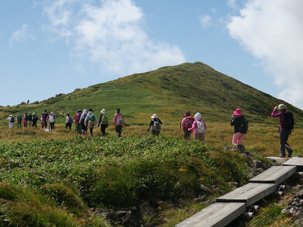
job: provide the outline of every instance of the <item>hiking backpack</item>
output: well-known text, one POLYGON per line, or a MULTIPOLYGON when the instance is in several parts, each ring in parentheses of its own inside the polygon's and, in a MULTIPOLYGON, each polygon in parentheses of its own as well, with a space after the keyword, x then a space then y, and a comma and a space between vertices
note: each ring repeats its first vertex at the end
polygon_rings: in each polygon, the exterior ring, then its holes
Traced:
POLYGON ((72 124, 73 123, 73 119, 69 116, 69 123, 72 124))
POLYGON ((294 127, 294 122, 293 113, 291 112, 287 112, 289 111, 285 112, 284 117, 284 123, 282 125, 283 129, 288 130, 292 130, 294 127))
POLYGON ((239 129, 240 133, 247 133, 248 129, 248 122, 244 117, 243 120, 241 122, 239 129))
POLYGON ((89 121, 91 122, 95 122, 96 118, 94 113, 91 113, 90 116, 89 121))
POLYGON ((53 115, 49 115, 49 121, 50 123, 54 123, 54 116, 53 115))
POLYGON ((186 130, 192 127, 193 121, 191 120, 187 117, 184 117, 186 118, 182 121, 181 126, 184 127, 182 128, 186 130))
POLYGON ((153 130, 158 131, 162 130, 161 129, 161 126, 159 120, 154 120, 153 129, 153 130))
POLYGON ((196 120, 197 124, 196 132, 199 134, 205 133, 205 127, 203 121, 199 122, 201 121, 197 121, 196 120))
POLYGON ((117 123, 120 125, 124 124, 123 123, 123 118, 121 114, 119 114, 117 118, 117 123))
POLYGON ((14 123, 14 119, 15 118, 11 117, 10 122, 13 123, 14 123))
POLYGON ((102 114, 102 124, 108 124, 108 115, 104 114, 103 116, 102 114))

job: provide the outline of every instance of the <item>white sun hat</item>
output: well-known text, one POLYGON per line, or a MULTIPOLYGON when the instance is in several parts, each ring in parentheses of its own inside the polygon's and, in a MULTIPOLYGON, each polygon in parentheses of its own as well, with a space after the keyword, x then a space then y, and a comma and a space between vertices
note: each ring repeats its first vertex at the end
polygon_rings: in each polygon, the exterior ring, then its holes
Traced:
POLYGON ((153 118, 157 118, 157 116, 158 115, 154 114, 150 117, 153 118))

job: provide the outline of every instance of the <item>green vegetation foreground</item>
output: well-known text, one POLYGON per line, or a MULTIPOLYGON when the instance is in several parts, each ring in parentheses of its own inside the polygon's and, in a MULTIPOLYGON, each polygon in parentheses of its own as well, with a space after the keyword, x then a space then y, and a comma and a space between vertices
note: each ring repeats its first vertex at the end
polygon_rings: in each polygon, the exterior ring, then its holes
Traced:
MULTIPOLYGON (((92 211, 91 208, 110 208, 117 209, 134 206, 139 206, 142 201, 156 201, 157 215, 150 217, 140 217, 143 224, 155 223, 160 226, 172 226, 186 218, 205 206, 197 203, 189 202, 198 197, 205 199, 217 197, 220 193, 232 190, 233 181, 239 186, 243 184, 250 178, 249 167, 251 161, 234 152, 223 150, 224 146, 231 146, 233 131, 229 123, 224 124, 220 123, 210 123, 206 135, 206 144, 195 141, 186 141, 182 139, 182 133, 178 126, 163 126, 160 137, 148 136, 146 132, 147 126, 135 126, 125 127, 124 132, 125 137, 116 138, 113 125, 108 129, 109 137, 101 137, 99 132, 92 138, 75 136, 74 131, 65 130, 64 125, 57 125, 54 131, 49 132, 39 129, 30 128, 19 130, 15 129, 9 130, 6 124, 1 127, 0 139, 20 142, 0 142, 0 226, 46 226, 50 225, 63 226, 110 226, 100 215, 92 211), (174 203, 173 207, 166 205, 168 201, 174 203)), ((251 124, 244 142, 247 151, 257 156, 274 155, 279 156, 279 136, 276 126, 256 125, 251 124)), ((303 153, 302 129, 296 129, 290 139, 294 149, 294 155, 299 156, 303 153)))

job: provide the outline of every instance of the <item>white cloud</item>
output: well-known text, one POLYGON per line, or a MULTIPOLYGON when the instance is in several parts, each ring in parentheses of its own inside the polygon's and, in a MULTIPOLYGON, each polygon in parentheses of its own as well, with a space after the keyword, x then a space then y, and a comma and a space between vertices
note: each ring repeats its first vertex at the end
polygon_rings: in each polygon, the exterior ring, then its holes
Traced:
POLYGON ((303 29, 302 25, 303 19, 303 0, 250 0, 240 12, 240 16, 231 17, 227 27, 232 38, 236 39, 246 50, 250 52, 256 57, 260 59, 264 69, 272 74, 275 78, 275 82, 281 89, 280 98, 298 106, 303 107, 303 73, 303 29))
POLYGON ((211 17, 208 15, 204 15, 206 16, 202 16, 199 18, 200 22, 200 23, 204 29, 205 29, 211 26, 211 17))
POLYGON ((9 40, 10 45, 13 45, 14 43, 21 42, 25 42, 29 40, 35 40, 35 37, 29 33, 31 32, 28 31, 28 27, 25 23, 24 25, 23 23, 22 28, 19 29, 14 32, 13 33, 11 37, 10 38, 10 42, 9 40))
POLYGON ((236 1, 238 0, 228 0, 227 3, 227 4, 230 8, 237 9, 238 5, 237 7, 237 2, 236 1))
POLYGON ((44 8, 44 12, 50 22, 48 30, 58 35, 58 38, 63 38, 67 40, 71 46, 71 55, 74 59, 87 59, 100 65, 114 76, 114 74, 125 75, 131 73, 140 72, 149 70, 166 65, 172 65, 182 63, 186 60, 180 48, 166 43, 157 42, 148 37, 143 28, 143 24, 144 16, 142 10, 136 6, 132 0, 103 0, 99 1, 85 0, 57 0, 55 1, 48 1, 44 8))

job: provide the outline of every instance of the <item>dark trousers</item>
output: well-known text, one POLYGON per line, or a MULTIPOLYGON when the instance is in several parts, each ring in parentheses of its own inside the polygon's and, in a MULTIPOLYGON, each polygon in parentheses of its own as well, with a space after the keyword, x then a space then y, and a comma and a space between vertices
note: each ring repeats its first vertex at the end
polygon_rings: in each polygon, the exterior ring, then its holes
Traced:
POLYGON ((71 128, 72 124, 70 123, 66 123, 66 130, 68 127, 71 131, 71 128))
POLYGON ((288 130, 283 130, 281 129, 279 133, 280 135, 280 147, 281 155, 284 156, 285 156, 285 149, 287 150, 290 155, 292 152, 292 150, 289 144, 287 143, 289 135, 290 135, 290 131, 288 130))
POLYGON ((37 127, 37 120, 33 120, 33 127, 37 127))
POLYGON ((122 131, 122 125, 116 125, 115 129, 118 136, 119 137, 121 137, 122 131))
POLYGON ((104 137, 106 134, 106 132, 105 131, 108 126, 109 125, 101 124, 101 131, 104 137))
POLYGON ((188 129, 183 130, 184 132, 184 139, 190 139, 191 135, 191 131, 188 131, 188 129))

